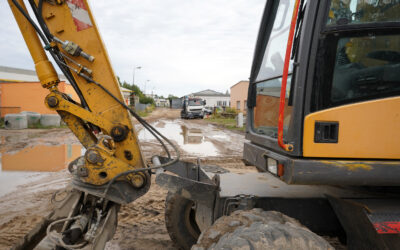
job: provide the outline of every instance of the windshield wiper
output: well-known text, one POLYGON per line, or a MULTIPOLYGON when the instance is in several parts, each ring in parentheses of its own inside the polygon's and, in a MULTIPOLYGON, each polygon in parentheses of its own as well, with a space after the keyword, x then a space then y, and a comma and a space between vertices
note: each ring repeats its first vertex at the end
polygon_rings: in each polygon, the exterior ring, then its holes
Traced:
POLYGON ((300 37, 303 21, 304 16, 307 4, 304 4, 305 0, 302 0, 300 3, 300 11, 298 15, 298 18, 296 23, 295 36, 293 43, 292 54, 291 59, 293 60, 297 54, 299 45, 300 37))

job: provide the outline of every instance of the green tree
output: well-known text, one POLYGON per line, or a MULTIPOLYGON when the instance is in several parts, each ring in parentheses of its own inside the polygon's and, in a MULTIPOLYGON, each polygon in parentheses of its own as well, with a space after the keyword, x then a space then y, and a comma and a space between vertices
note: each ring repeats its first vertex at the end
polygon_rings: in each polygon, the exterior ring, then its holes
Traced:
POLYGON ((139 96, 139 98, 144 96, 142 91, 141 90, 138 86, 134 84, 130 84, 125 81, 122 82, 119 76, 117 76, 117 80, 118 80, 120 86, 128 89, 134 91, 134 94, 137 96, 139 96))
POLYGON ((145 96, 143 96, 139 97, 139 99, 140 103, 145 104, 153 104, 155 103, 153 98, 145 96))
POLYGON ((169 94, 168 97, 169 100, 175 99, 179 99, 180 98, 172 94, 169 94))

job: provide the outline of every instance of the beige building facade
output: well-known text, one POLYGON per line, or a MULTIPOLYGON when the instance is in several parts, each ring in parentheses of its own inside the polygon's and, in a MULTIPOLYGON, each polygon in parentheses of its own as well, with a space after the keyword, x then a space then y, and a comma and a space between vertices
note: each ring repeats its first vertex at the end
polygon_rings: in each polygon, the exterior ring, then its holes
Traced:
POLYGON ((247 99, 248 93, 249 81, 241 81, 233 85, 230 89, 230 107, 237 110, 239 112, 241 112, 245 114, 247 113, 247 99))

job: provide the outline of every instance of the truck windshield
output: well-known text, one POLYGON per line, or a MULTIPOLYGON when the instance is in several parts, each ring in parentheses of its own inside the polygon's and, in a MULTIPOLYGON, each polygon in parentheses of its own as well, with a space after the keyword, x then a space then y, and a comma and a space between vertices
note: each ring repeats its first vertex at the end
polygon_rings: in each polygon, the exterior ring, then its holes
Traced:
POLYGON ((189 106, 202 106, 202 101, 198 99, 199 100, 189 100, 189 106))
POLYGON ((342 25, 355 24, 362 24, 378 22, 395 22, 400 21, 400 0, 332 0, 331 3, 327 23, 328 26, 342 25))

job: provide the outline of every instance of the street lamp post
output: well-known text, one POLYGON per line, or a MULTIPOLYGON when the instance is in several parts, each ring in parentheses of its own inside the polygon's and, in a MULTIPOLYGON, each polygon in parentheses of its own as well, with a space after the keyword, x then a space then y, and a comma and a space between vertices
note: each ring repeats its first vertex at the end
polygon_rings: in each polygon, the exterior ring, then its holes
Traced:
POLYGON ((133 84, 135 84, 135 73, 136 69, 140 69, 143 67, 140 66, 136 66, 138 67, 134 67, 133 70, 133 84))

